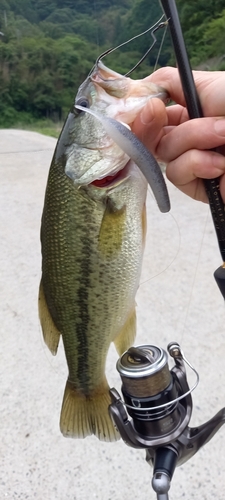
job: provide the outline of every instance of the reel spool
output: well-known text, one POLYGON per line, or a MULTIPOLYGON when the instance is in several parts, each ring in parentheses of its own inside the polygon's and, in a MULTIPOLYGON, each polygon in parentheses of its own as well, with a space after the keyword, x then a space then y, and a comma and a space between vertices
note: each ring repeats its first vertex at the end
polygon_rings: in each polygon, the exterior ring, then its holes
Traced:
POLYGON ((176 466, 185 463, 207 442, 213 437, 225 421, 225 408, 221 409, 211 420, 195 428, 188 427, 192 411, 192 400, 191 393, 198 384, 199 378, 197 371, 184 356, 178 343, 172 341, 167 348, 175 363, 170 371, 168 364, 168 356, 165 350, 153 345, 147 345, 132 347, 121 356, 117 363, 117 368, 122 381, 122 390, 123 400, 115 388, 110 390, 112 403, 109 407, 109 411, 114 423, 126 444, 135 448, 146 448, 146 461, 154 467, 152 485, 158 500, 167 500, 170 483, 176 466), (192 369, 196 376, 196 382, 190 390, 186 376, 185 363, 192 369))
POLYGON ((131 348, 117 361, 117 369, 120 374, 122 381, 122 392, 128 413, 133 419, 134 429, 141 434, 147 435, 153 439, 160 438, 175 431, 181 424, 185 417, 185 411, 183 406, 177 401, 178 393, 178 388, 173 375, 169 370, 167 353, 161 348, 151 345, 145 345, 131 348))

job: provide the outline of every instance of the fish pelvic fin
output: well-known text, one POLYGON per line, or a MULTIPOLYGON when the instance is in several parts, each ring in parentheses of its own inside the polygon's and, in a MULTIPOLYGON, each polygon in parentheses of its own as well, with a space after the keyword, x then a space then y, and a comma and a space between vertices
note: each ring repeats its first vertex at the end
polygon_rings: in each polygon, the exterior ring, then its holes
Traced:
POLYGON ((74 384, 68 380, 66 384, 62 406, 60 420, 60 430, 65 437, 78 438, 84 438, 93 434, 98 437, 100 441, 115 441, 121 438, 115 427, 109 414, 108 408, 111 403, 111 399, 109 393, 109 387, 106 380, 91 394, 87 396, 75 388, 74 384))
POLYGON ((128 318, 119 333, 114 340, 114 343, 117 351, 120 356, 131 346, 133 345, 136 335, 136 316, 135 305, 128 318))
POLYGON ((44 292, 42 281, 41 281, 39 290, 38 305, 39 313, 39 317, 42 329, 44 341, 53 355, 56 355, 58 347, 60 337, 60 333, 56 327, 54 323, 48 308, 45 297, 44 292))

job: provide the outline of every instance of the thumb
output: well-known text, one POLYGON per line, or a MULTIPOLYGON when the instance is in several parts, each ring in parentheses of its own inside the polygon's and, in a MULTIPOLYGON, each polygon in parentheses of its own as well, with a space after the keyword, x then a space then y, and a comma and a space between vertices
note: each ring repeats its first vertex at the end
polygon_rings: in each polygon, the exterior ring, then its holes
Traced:
POLYGON ((145 106, 135 119, 132 126, 132 131, 144 144, 154 155, 157 149, 158 144, 162 136, 164 135, 163 128, 167 123, 167 116, 166 109, 164 104, 159 98, 153 98, 148 100, 145 106))

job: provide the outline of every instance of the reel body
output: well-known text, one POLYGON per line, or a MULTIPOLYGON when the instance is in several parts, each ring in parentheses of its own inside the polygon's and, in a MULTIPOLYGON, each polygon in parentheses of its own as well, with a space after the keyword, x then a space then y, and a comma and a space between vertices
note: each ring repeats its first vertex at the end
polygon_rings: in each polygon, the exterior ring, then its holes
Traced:
POLYGON ((193 406, 191 393, 198 384, 199 377, 197 372, 184 356, 178 343, 172 341, 167 348, 170 355, 176 364, 169 370, 167 353, 161 348, 151 345, 145 345, 131 348, 123 354, 117 363, 117 369, 121 376, 123 400, 118 392, 114 389, 110 390, 112 402, 109 409, 112 418, 125 443, 133 448, 146 448, 146 461, 154 467, 152 485, 157 494, 159 500, 168 500, 168 492, 175 467, 184 463, 188 460, 198 451, 200 447, 207 443, 225 422, 225 407, 210 420, 199 427, 191 428, 188 425, 190 421, 193 406), (190 389, 187 381, 185 361, 195 373, 197 379, 194 386, 190 389))

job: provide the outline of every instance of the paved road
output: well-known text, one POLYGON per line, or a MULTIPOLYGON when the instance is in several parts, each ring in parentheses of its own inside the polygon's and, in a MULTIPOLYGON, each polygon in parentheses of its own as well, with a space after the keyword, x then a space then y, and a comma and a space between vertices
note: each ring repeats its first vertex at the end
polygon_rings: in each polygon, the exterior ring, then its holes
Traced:
MULTIPOLYGON (((150 486, 152 472, 144 459, 144 452, 128 448, 123 442, 108 444, 101 443, 93 437, 82 440, 65 439, 61 436, 58 425, 61 403, 67 372, 62 345, 57 356, 53 358, 43 343, 37 312, 37 293, 40 276, 40 255, 39 232, 45 186, 49 166, 56 140, 35 133, 13 130, 0 130, 0 227, 1 233, 0 256, 0 340, 0 416, 0 499, 20 500, 129 500, 133 498, 140 500, 152 500, 156 498, 150 486)), ((165 348, 172 339, 180 342, 186 355, 200 373, 200 383, 194 394, 194 410, 191 425, 202 424, 225 405, 224 363, 225 351, 224 304, 212 276, 213 271, 220 265, 220 257, 209 213, 208 207, 190 200, 176 190, 173 186, 169 186, 172 204, 171 214, 159 214, 150 193, 148 200, 148 235, 141 284, 137 298, 138 327, 137 344, 152 343, 165 348)), ((209 444, 188 463, 176 470, 171 488, 170 499, 225 500, 225 429, 222 428, 209 444)), ((116 354, 112 347, 107 364, 107 371, 110 384, 120 390, 120 383, 115 368, 116 354)), ((195 379, 190 375, 190 384, 195 379)))

